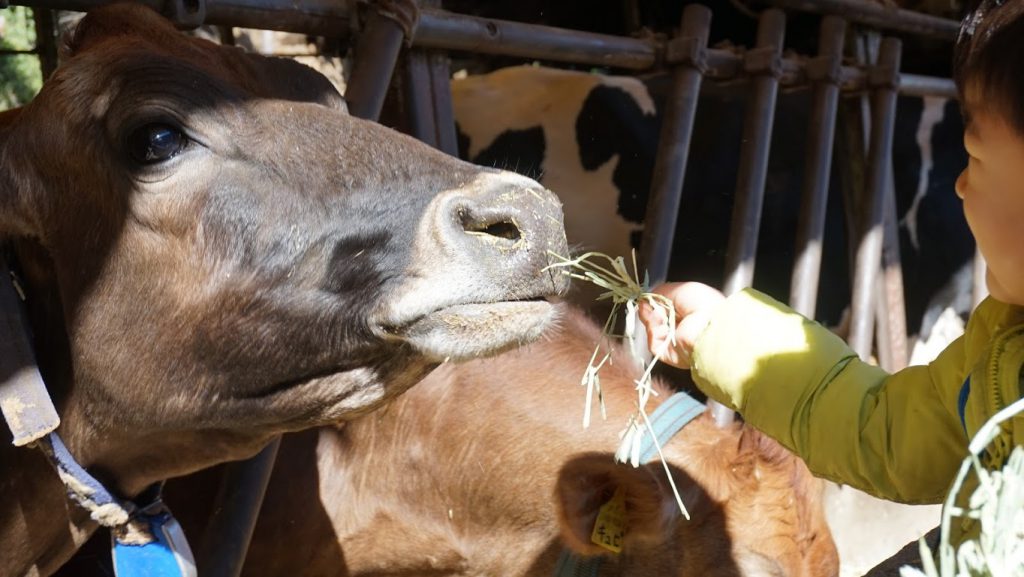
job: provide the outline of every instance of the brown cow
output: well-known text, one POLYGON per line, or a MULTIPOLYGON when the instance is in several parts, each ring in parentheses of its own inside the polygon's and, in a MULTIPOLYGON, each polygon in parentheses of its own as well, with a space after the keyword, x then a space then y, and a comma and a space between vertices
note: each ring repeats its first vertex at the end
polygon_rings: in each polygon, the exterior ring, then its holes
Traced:
MULTIPOLYGON (((629 359, 621 357, 601 372, 609 419, 595 421, 587 431, 580 426, 585 394, 578 381, 599 336, 598 328, 578 314, 569 314, 559 329, 535 344, 493 358, 443 366, 381 411, 344 424, 285 438, 251 546, 244 575, 248 577, 448 575, 548 576, 565 544, 583 555, 600 555, 604 551, 589 542, 596 510, 620 486, 625 487, 629 518, 623 554, 607 558, 599 575, 824 577, 838 575, 838 557, 820 505, 820 486, 801 462, 770 439, 743 425, 718 430, 706 414, 688 425, 663 448, 692 520, 681 518, 659 462, 637 468, 612 462, 619 434, 634 406, 636 369, 629 359)), ((209 511, 207 489, 218 486, 210 472, 207 477, 167 488, 178 513, 191 510, 197 537, 209 511)), ((651 410, 669 393, 661 385, 651 410)))
MULTIPOLYGON (((556 314, 544 297, 564 291, 565 279, 546 271, 549 250, 566 253, 560 203, 529 178, 462 163, 381 126, 348 116, 342 99, 322 76, 296 63, 256 56, 181 35, 159 15, 136 4, 101 8, 86 17, 68 43, 68 58, 29 106, 0 115, 0 236, 15 245, 41 369, 63 421, 58 430, 74 457, 113 492, 128 499, 158 480, 253 454, 274 435, 362 415, 410 386, 446 357, 458 359, 494 353, 537 337, 556 314)), ((40 450, 3 443, 0 449, 0 576, 49 575, 95 530, 96 524, 65 496, 65 487, 40 450)))

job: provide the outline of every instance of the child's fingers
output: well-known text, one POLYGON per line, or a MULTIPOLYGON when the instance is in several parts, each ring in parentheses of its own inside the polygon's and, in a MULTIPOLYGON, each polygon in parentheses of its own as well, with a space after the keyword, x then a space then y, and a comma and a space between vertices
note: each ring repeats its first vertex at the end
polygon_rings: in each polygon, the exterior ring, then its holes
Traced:
POLYGON ((676 310, 677 317, 681 319, 696 311, 716 307, 725 298, 720 291, 703 283, 693 282, 684 282, 680 283, 665 283, 653 288, 652 293, 661 294, 673 302, 676 310))
POLYGON ((676 326, 669 326, 668 319, 664 311, 645 302, 640 306, 639 315, 647 330, 648 344, 652 353, 664 362, 682 368, 687 368, 691 366, 690 354, 697 338, 710 319, 712 313, 724 299, 722 293, 708 285, 692 282, 683 283, 665 283, 654 288, 652 292, 665 296, 672 302, 675 309, 676 326))
MULTIPOLYGON (((648 346, 651 352, 661 361, 680 368, 689 368, 689 355, 681 349, 681 344, 678 339, 673 337, 676 327, 670 327, 667 322, 661 321, 645 322, 648 346)), ((657 318, 659 316, 656 312, 653 317, 657 318)))

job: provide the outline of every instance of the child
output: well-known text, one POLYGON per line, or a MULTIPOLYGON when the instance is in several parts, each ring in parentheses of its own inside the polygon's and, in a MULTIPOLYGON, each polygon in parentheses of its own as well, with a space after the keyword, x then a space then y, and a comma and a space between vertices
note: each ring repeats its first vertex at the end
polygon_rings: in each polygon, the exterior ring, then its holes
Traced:
MULTIPOLYGON (((744 418, 802 456, 815 474, 890 500, 908 503, 935 503, 943 501, 975 431, 993 414, 1022 396, 1022 367, 1024 363, 1024 0, 988 0, 965 20, 956 47, 955 76, 966 120, 964 144, 971 159, 955 185, 964 213, 988 266, 986 280, 991 296, 976 308, 963 336, 948 346, 931 365, 910 367, 891 375, 862 361, 838 337, 768 297, 749 289, 725 299, 716 289, 696 283, 664 284, 654 290, 674 300, 680 322, 669 328, 664 317, 647 306, 640 310, 652 352, 671 365, 691 369, 695 381, 707 395, 740 412, 744 418), (676 334, 676 347, 666 345, 671 330, 676 334)), ((982 460, 988 468, 1000 468, 1014 446, 1024 443, 1024 414, 1007 423, 982 460)), ((978 529, 965 521, 954 528, 954 542, 978 529)), ((966 486, 960 496, 971 495, 976 485, 966 486)))

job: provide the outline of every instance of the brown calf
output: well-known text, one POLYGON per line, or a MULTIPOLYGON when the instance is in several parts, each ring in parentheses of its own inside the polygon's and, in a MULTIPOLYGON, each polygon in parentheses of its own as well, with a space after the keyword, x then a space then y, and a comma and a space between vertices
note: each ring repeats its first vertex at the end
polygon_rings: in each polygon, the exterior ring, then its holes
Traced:
MULTIPOLYGON (((801 462, 771 440, 746 426, 717 429, 706 414, 688 425, 663 448, 692 519, 687 522, 679 513, 661 467, 656 461, 637 469, 612 462, 619 434, 634 406, 636 369, 622 356, 601 373, 609 419, 597 419, 587 431, 580 427, 585 394, 578 381, 598 337, 598 328, 578 314, 569 314, 560 327, 535 344, 489 359, 443 366, 383 410, 343 425, 286 437, 253 540, 244 574, 249 577, 448 575, 548 576, 565 545, 584 555, 605 555, 600 575, 829 577, 838 574, 838 557, 823 515, 819 484, 801 462), (620 486, 625 488, 628 518, 623 554, 615 556, 589 542, 597 510, 620 486)), ((217 486, 207 477, 168 487, 178 511, 193 510, 197 535, 208 511, 204 489, 217 486)), ((651 409, 670 392, 660 387, 651 409)))
MULTIPOLYGON (((39 364, 62 420, 58 431, 74 457, 113 492, 128 499, 156 481, 255 453, 274 435, 362 415, 411 386, 439 362, 494 353, 537 337, 555 315, 544 297, 564 291, 565 280, 545 270, 549 251, 566 252, 560 202, 531 179, 460 162, 381 126, 348 116, 342 99, 322 76, 294 62, 257 56, 181 35, 165 20, 140 4, 99 8, 85 18, 68 44, 68 58, 29 106, 0 115, 0 240, 10 243, 19 262, 39 364)), ((39 450, 2 443, 0 458, 0 576, 50 575, 97 526, 65 496, 65 487, 39 450)))

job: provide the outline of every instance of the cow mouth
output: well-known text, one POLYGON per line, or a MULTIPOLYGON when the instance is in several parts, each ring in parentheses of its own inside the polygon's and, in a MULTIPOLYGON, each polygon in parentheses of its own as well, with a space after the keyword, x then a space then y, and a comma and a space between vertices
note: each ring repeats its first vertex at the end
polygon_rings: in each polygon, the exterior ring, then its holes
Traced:
POLYGON ((388 329, 389 333, 408 342, 421 353, 438 360, 462 360, 495 354, 533 341, 541 336, 546 328, 558 318, 559 309, 556 305, 541 297, 529 299, 483 303, 466 303, 447 306, 426 314, 398 328, 388 329))

